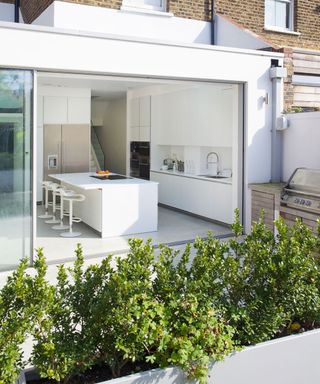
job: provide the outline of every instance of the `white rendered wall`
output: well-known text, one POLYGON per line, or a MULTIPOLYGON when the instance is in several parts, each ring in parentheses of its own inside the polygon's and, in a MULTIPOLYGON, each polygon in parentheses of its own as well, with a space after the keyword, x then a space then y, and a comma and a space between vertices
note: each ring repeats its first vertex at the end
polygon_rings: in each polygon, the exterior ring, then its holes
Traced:
MULTIPOLYGON (((271 82, 269 78, 269 70, 272 58, 278 59, 281 66, 283 62, 283 55, 276 53, 235 49, 197 44, 173 44, 103 35, 86 34, 74 31, 70 32, 43 27, 0 23, 0 40, 2 44, 2 50, 7 54, 0 57, 0 66, 9 67, 39 69, 58 72, 67 72, 124 76, 188 80, 193 81, 212 81, 239 82, 245 84, 244 111, 244 127, 245 135, 244 142, 245 162, 244 169, 245 199, 248 199, 248 183, 269 181, 271 172, 271 96, 271 82), (269 96, 268 106, 263 101, 267 92, 269 96)), ((246 200, 246 224, 249 229, 250 217, 248 200, 246 200)))
POLYGON ((287 117, 289 121, 289 128, 283 132, 283 180, 286 182, 296 168, 301 167, 320 169, 320 151, 319 147, 320 139, 320 112, 309 112, 305 113, 288 114, 287 117))
POLYGON ((211 23, 202 21, 175 17, 171 14, 165 12, 156 14, 150 13, 123 11, 94 6, 64 2, 65 1, 55 1, 32 23, 38 25, 51 26, 62 28, 85 31, 113 34, 124 36, 138 37, 180 42, 190 42, 210 44, 211 34, 211 23))
POLYGON ((260 49, 270 47, 270 44, 266 43, 260 38, 249 30, 242 28, 236 24, 222 16, 218 14, 215 18, 215 43, 221 46, 241 48, 252 49, 260 49))
POLYGON ((14 4, 2 3, 0 1, 0 21, 13 22, 14 22, 15 11, 15 7, 14 4))
POLYGON ((121 99, 110 100, 106 105, 103 121, 103 126, 95 128, 103 151, 105 155, 105 168, 115 173, 126 174, 126 140, 127 128, 126 123, 127 117, 126 98, 119 98, 121 99))

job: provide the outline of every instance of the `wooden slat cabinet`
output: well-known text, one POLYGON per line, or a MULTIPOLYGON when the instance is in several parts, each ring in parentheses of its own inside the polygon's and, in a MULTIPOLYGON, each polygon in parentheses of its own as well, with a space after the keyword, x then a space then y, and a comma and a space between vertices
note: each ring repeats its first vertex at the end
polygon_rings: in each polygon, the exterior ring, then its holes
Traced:
POLYGON ((251 223, 259 221, 261 210, 264 210, 265 224, 269 229, 274 230, 274 221, 279 217, 280 205, 280 197, 282 189, 284 185, 283 183, 264 183, 260 184, 254 184, 250 185, 251 193, 251 223))

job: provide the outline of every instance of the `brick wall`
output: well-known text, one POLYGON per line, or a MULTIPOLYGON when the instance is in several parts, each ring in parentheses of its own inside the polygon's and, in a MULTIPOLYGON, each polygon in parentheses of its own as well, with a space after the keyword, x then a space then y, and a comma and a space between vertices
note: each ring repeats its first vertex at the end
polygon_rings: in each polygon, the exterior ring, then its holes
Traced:
POLYGON ((280 46, 297 47, 315 49, 320 49, 320 14, 316 11, 317 1, 313 0, 295 0, 295 31, 300 32, 300 36, 296 36, 282 33, 264 31, 264 0, 215 0, 215 12, 226 15, 238 23, 251 30, 271 42, 280 46))
POLYGON ((167 0, 167 5, 168 11, 172 12, 175 16, 185 18, 200 20, 207 21, 211 21, 211 10, 212 0, 167 0))
MULTIPOLYGON (((211 17, 211 0, 167 0, 167 11, 173 12, 175 16, 192 19, 209 21, 211 17)), ((31 23, 55 0, 21 0, 21 10, 26 23, 31 23)), ((61 0, 64 1, 79 4, 81 4, 104 7, 114 9, 120 9, 123 0, 61 0)), ((7 0, 3 2, 15 2, 7 0)))
POLYGON ((284 48, 280 51, 285 54, 284 55, 284 65, 287 69, 287 76, 284 80, 284 93, 283 108, 286 112, 287 111, 292 107, 294 99, 294 88, 292 84, 292 77, 294 73, 293 56, 292 57, 293 52, 293 48, 284 48))

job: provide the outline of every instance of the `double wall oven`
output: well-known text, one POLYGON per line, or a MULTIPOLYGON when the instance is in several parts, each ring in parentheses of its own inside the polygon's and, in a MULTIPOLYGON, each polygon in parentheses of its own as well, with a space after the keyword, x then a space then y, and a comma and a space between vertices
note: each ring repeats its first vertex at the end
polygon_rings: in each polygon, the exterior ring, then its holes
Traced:
POLYGON ((150 142, 144 142, 132 141, 130 144, 130 176, 144 179, 149 180, 150 178, 150 142))

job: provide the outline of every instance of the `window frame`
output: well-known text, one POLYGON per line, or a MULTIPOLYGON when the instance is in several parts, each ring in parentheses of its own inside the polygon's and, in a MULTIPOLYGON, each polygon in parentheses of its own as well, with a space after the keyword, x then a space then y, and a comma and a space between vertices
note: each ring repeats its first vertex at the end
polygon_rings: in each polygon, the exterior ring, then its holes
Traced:
POLYGON ((122 0, 122 5, 121 9, 130 10, 140 12, 146 11, 146 12, 150 11, 161 12, 166 12, 166 4, 167 4, 166 0, 160 0, 161 2, 161 6, 156 6, 138 3, 136 0, 122 0))
POLYGON ((281 32, 281 31, 288 32, 293 32, 295 28, 294 21, 294 17, 295 7, 294 0, 272 0, 276 3, 284 3, 289 4, 289 13, 288 17, 289 23, 289 27, 284 27, 278 26, 274 24, 268 24, 266 18, 266 10, 267 12, 266 5, 268 0, 265 0, 264 24, 265 29, 269 30, 273 30, 281 32))

